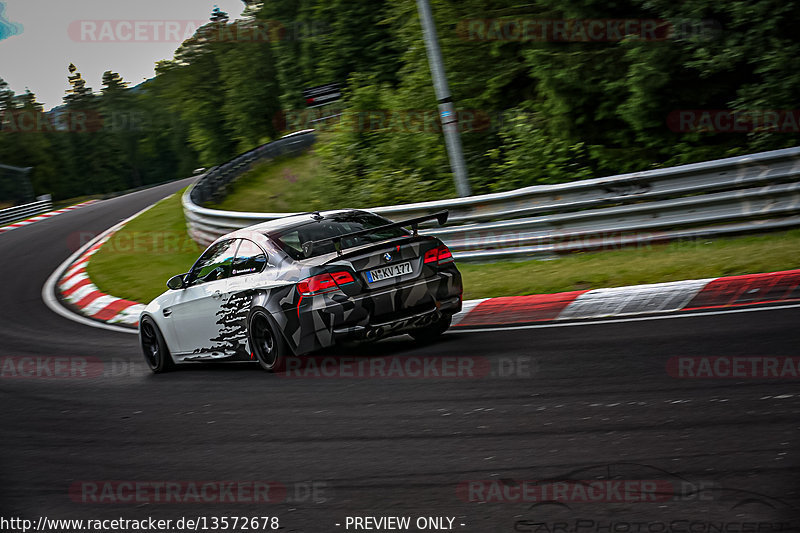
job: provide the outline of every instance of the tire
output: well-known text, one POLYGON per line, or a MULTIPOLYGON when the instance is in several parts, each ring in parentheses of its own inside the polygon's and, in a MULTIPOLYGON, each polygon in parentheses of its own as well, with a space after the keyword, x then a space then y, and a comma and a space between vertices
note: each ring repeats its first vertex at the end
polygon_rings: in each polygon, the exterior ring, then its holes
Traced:
POLYGON ((174 367, 174 363, 172 359, 163 336, 155 322, 151 317, 144 316, 140 324, 140 345, 142 349, 145 361, 148 366, 153 373, 160 373, 168 371, 174 367))
POLYGON ((450 326, 452 322, 452 315, 443 315, 439 320, 427 326, 409 331, 409 335, 415 339, 416 341, 425 343, 433 341, 445 332, 450 326))
POLYGON ((287 347, 282 335, 277 330, 270 316, 264 309, 259 308, 252 311, 248 319, 248 339, 251 350, 262 369, 271 372, 282 372, 285 368, 287 352, 287 347))

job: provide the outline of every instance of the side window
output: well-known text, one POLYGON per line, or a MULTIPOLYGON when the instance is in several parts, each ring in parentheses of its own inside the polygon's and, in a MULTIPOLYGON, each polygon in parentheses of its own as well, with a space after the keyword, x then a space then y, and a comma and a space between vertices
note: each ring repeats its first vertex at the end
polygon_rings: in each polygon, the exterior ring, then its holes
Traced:
POLYGON ((229 240, 220 242, 206 250, 197 261, 192 269, 189 280, 189 284, 194 285, 202 283, 226 278, 230 276, 231 268, 239 241, 237 240, 229 240))
POLYGON ((253 242, 246 239, 242 239, 237 253, 233 263, 232 274, 233 276, 250 274, 262 271, 267 262, 267 256, 261 248, 253 242))

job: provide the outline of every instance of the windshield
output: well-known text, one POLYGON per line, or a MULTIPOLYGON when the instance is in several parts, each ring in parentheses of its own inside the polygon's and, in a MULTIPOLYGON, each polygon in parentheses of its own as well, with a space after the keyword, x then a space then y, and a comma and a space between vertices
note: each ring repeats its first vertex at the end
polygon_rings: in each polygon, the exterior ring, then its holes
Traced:
MULTIPOLYGON (((326 216, 320 220, 311 220, 300 225, 276 231, 267 235, 274 241, 291 257, 298 260, 305 258, 302 247, 304 243, 311 241, 318 241, 350 233, 380 227, 392 222, 387 219, 370 213, 358 212, 345 212, 326 216)), ((393 238, 410 235, 405 229, 396 227, 378 230, 364 235, 342 239, 342 248, 349 248, 393 238)), ((335 251, 334 243, 329 241, 314 246, 310 257, 318 256, 335 251)))

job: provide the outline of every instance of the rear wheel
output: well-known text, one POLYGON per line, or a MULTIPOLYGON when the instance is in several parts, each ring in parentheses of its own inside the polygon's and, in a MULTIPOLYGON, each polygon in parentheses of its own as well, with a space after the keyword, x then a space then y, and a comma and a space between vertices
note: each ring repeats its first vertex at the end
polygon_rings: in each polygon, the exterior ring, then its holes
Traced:
POLYGON ((171 370, 174 364, 163 337, 158 327, 150 317, 146 316, 142 318, 140 325, 140 343, 146 363, 153 373, 159 373, 171 370))
POLYGON ((280 372, 284 370, 287 349, 284 339, 274 326, 266 311, 257 308, 251 314, 248 323, 248 332, 250 347, 261 367, 270 372, 280 372))
POLYGON ((427 326, 409 331, 409 335, 419 342, 429 342, 435 339, 445 332, 450 326, 452 322, 452 315, 443 315, 439 320, 427 326))

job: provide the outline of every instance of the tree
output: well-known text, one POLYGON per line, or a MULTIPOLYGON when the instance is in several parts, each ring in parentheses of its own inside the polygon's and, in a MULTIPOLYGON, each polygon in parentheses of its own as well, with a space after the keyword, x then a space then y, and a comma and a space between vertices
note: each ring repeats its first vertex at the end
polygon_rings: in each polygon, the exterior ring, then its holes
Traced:
POLYGON ((212 14, 210 18, 211 22, 220 24, 224 24, 228 22, 229 18, 228 14, 220 9, 219 7, 215 6, 213 10, 212 9, 212 14))
MULTIPOLYGON (((224 115, 226 128, 237 143, 237 152, 244 152, 277 137, 276 119, 281 112, 280 99, 281 91, 270 42, 238 42, 222 51, 220 66, 221 81, 224 88, 224 102, 221 110, 224 115)), ((240 26, 246 26, 246 22, 236 22, 240 26)), ((241 28, 237 32, 248 31, 241 28)))
POLYGON ((157 77, 167 80, 162 93, 168 98, 170 108, 179 113, 182 120, 187 124, 189 141, 198 154, 202 164, 209 166, 222 163, 235 155, 236 149, 222 109, 225 102, 225 87, 222 81, 221 67, 225 46, 230 45, 219 37, 224 34, 226 14, 212 13, 212 21, 198 29, 194 36, 183 43, 176 52, 173 60, 159 62, 156 67, 157 77))

